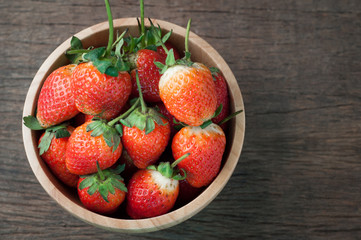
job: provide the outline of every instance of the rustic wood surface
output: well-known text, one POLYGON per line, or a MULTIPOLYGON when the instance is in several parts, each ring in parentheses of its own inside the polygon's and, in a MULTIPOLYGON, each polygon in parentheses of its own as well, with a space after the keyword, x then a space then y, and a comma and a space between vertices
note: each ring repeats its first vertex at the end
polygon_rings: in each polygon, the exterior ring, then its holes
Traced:
MULTIPOLYGON (((0 91, 0 114, 2 118, 0 129, 0 239, 226 239, 359 239, 361 235, 361 107, 361 4, 357 1, 297 1, 175 0, 145 1, 145 15, 186 26, 188 18, 192 18, 192 30, 212 45, 225 59, 236 77, 244 98, 246 113, 246 133, 245 142, 238 166, 226 187, 210 205, 189 220, 174 227, 153 233, 130 235, 111 232, 93 227, 73 217, 53 201, 41 187, 31 170, 25 154, 21 134, 21 117, 24 100, 33 76, 46 58, 57 46, 72 35, 89 26, 107 20, 103 1, 97 0, 81 1, 18 0, 10 1, 1 0, 0 5, 0 91)), ((112 0, 111 4, 114 18, 139 16, 138 2, 129 0, 118 1, 112 0)))

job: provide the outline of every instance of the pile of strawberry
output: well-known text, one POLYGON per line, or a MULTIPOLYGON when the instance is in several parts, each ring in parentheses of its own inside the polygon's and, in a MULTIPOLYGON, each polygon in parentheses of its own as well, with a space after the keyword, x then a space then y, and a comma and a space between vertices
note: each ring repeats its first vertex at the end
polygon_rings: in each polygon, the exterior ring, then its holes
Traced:
POLYGON ((73 36, 71 42, 71 48, 66 54, 72 63, 57 69, 48 76, 43 85, 38 99, 36 117, 30 116, 24 117, 24 124, 31 129, 44 131, 39 139, 39 154, 59 180, 70 187, 77 188, 79 199, 88 210, 104 214, 115 213, 122 205, 130 217, 136 219, 158 216, 171 210, 177 202, 184 204, 191 200, 213 181, 219 172, 226 144, 225 127, 224 122, 239 112, 229 115, 229 100, 226 82, 219 70, 190 60, 191 55, 188 50, 189 22, 187 28, 184 58, 180 54, 175 46, 168 41, 171 31, 162 37, 160 26, 144 27, 143 0, 141 4, 140 37, 126 36, 127 30, 113 41, 113 22, 108 0, 105 1, 109 22, 109 39, 108 46, 84 49, 80 40, 73 36))

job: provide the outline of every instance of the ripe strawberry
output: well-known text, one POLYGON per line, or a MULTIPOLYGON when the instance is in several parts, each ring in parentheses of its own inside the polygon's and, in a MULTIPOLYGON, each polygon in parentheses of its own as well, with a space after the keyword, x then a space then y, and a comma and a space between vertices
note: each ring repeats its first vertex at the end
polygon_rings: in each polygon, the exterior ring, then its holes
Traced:
MULTIPOLYGON (((229 99, 228 89, 226 81, 224 77, 218 68, 213 67, 211 68, 210 68, 215 84, 217 91, 216 90, 217 102, 217 107, 219 107, 221 103, 222 105, 222 109, 220 113, 217 117, 213 118, 212 121, 213 122, 217 124, 228 116, 230 112, 229 99)), ((226 124, 223 124, 219 126, 221 126, 224 131, 226 128, 226 124)))
MULTIPOLYGON (((146 169, 142 169, 136 172, 131 179, 128 185, 128 190, 126 211, 131 218, 136 219, 148 218, 158 216, 166 213, 172 209, 178 196, 179 190, 179 180, 183 179, 183 178, 178 171, 174 170, 174 165, 170 166, 169 162, 163 162, 158 165, 158 167, 152 166, 146 169)), ((185 155, 181 160, 189 155, 185 155)))
POLYGON ((57 178, 67 185, 71 187, 76 187, 79 177, 80 176, 70 173, 66 166, 65 161, 65 157, 66 149, 69 137, 72 132, 73 132, 74 128, 70 126, 67 127, 62 127, 58 129, 54 132, 46 131, 43 133, 39 139, 40 155, 41 157, 46 163, 57 178), (65 132, 65 137, 58 136, 58 138, 56 137, 61 130, 69 132, 66 134, 65 132))
POLYGON ((154 123, 155 127, 153 131, 147 134, 145 130, 141 130, 135 126, 131 127, 124 126, 122 139, 123 145, 126 150, 133 161, 135 166, 139 168, 143 169, 150 165, 155 163, 159 158, 164 151, 168 143, 170 136, 170 127, 167 120, 161 117, 162 124, 154 123))
POLYGON ((211 73, 206 66, 200 63, 193 63, 192 66, 179 65, 175 65, 167 69, 161 78, 159 85, 160 96, 168 111, 180 121, 193 126, 199 126, 212 117, 217 107, 216 88, 211 73))
POLYGON ((138 93, 136 81, 136 70, 138 71, 140 83, 144 99, 148 102, 160 102, 159 91, 159 82, 161 75, 158 68, 154 63, 155 61, 165 63, 165 58, 158 53, 152 50, 145 49, 141 49, 134 54, 130 56, 131 65, 133 63, 135 69, 131 70, 132 84, 133 82, 132 89, 132 96, 138 96, 138 93))
POLYGON ((75 101, 76 106, 80 112, 90 115, 95 115, 108 120, 117 116, 118 116, 122 108, 126 103, 130 95, 132 86, 131 85, 130 75, 126 72, 119 72, 116 77, 102 73, 91 63, 80 63, 74 70, 72 76, 71 86, 75 101))
MULTIPOLYGON (((180 55, 178 51, 175 46, 172 43, 168 42, 163 43, 165 44, 165 45, 168 50, 168 51, 172 49, 173 49, 174 56, 175 60, 176 60, 180 59, 180 55)), ((167 54, 163 48, 162 46, 158 46, 157 48, 157 52, 166 59, 167 55, 167 54)))
MULTIPOLYGON (((97 130, 90 128, 93 125, 102 125, 103 123, 99 121, 89 121, 91 122, 86 122, 82 125, 76 128, 71 136, 70 136, 67 148, 66 155, 66 165, 70 172, 76 174, 81 175, 94 173, 97 171, 96 162, 98 161, 101 169, 105 169, 110 167, 118 160, 121 155, 122 151, 122 144, 118 141, 113 140, 114 142, 114 146, 110 147, 110 141, 106 137, 108 136, 99 135, 97 130)), ((110 128, 106 131, 112 131, 110 128)))
POLYGON ((225 150, 226 140, 224 132, 218 125, 212 123, 205 128, 188 126, 181 129, 174 137, 172 143, 172 147, 173 157, 176 159, 188 152, 192 153, 189 157, 178 164, 178 168, 181 168, 185 170, 187 174, 187 182, 194 187, 202 187, 210 184, 219 172, 223 154, 225 150))
POLYGON ((133 161, 135 166, 139 168, 145 168, 151 164, 155 163, 166 148, 170 137, 170 127, 168 121, 161 116, 155 109, 147 107, 145 104, 139 82, 138 74, 136 74, 136 80, 140 97, 139 100, 141 106, 133 110, 127 118, 119 121, 123 124, 123 133, 122 140, 124 147, 133 161))
POLYGON ((109 168, 103 171, 99 168, 98 164, 98 172, 90 175, 85 176, 81 176, 78 182, 78 195, 83 205, 88 209, 95 212, 105 214, 109 214, 113 213, 118 209, 120 205, 124 200, 126 195, 127 189, 124 184, 123 180, 119 174, 124 170, 124 166, 119 166, 113 170, 109 168))
POLYGON ((41 126, 45 128, 56 125, 72 118, 79 113, 75 105, 74 98, 70 86, 71 76, 75 65, 71 64, 59 68, 54 71, 48 76, 43 85, 40 92, 37 105, 37 118, 41 126))
POLYGON ((175 60, 173 50, 168 51, 163 44, 163 48, 168 53, 165 65, 159 62, 154 63, 161 69, 162 76, 159 82, 159 91, 160 97, 169 112, 180 121, 192 126, 200 126, 205 122, 212 118, 217 108, 216 88, 210 71, 206 66, 201 63, 194 63, 190 61, 190 54, 188 50, 188 42, 190 22, 189 21, 187 29, 185 52, 185 57, 182 59, 175 60))

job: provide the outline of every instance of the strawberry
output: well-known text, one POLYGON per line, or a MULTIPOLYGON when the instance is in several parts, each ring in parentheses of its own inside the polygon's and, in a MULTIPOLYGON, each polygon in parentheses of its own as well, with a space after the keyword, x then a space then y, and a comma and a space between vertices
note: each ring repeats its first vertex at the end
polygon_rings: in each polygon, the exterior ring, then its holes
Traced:
POLYGON ((71 187, 76 187, 79 177, 80 176, 70 173, 66 166, 65 161, 65 157, 66 149, 69 137, 72 132, 73 132, 74 128, 70 126, 66 127, 63 125, 57 129, 53 128, 56 131, 50 131, 48 130, 43 133, 39 139, 39 144, 40 152, 39 154, 49 167, 55 176, 60 180, 67 185, 71 187), (65 135, 61 135, 60 131, 64 131, 65 135))
MULTIPOLYGON (((217 102, 217 107, 219 107, 222 103, 222 109, 218 116, 212 119, 212 123, 213 122, 217 124, 227 117, 230 113, 229 98, 227 83, 224 77, 218 68, 212 67, 210 69, 214 80, 217 91, 216 90, 217 102)), ((221 126, 224 131, 226 128, 226 124, 223 124, 219 126, 221 126)))
POLYGON ((138 76, 136 73, 136 79, 140 98, 139 99, 141 106, 137 108, 125 119, 119 120, 123 125, 123 133, 122 140, 124 147, 133 161, 135 166, 139 168, 146 168, 147 166, 156 162, 167 147, 170 136, 170 127, 168 121, 159 114, 155 109, 147 107, 143 99, 138 76))
POLYGON ((176 159, 188 152, 192 153, 189 157, 178 164, 178 167, 184 169, 187 173, 187 182, 194 187, 201 187, 209 185, 219 172, 224 151, 225 151, 226 139, 225 135, 221 127, 213 123, 212 123, 203 129, 198 126, 187 126, 183 128, 174 136, 171 147, 172 147, 173 157, 176 159))
POLYGON ((159 62, 154 63, 161 69, 162 76, 159 82, 159 91, 160 97, 169 112, 180 121, 188 125, 195 126, 199 126, 213 117, 217 107, 217 101, 215 84, 210 71, 203 63, 194 63, 190 61, 190 54, 188 50, 188 44, 190 21, 187 28, 185 57, 181 59, 175 60, 173 50, 168 51, 163 43, 163 49, 168 53, 165 65, 159 62))
POLYGON ((123 171, 124 167, 120 165, 114 169, 109 168, 105 170, 101 170, 97 163, 98 172, 93 174, 84 176, 80 176, 77 187, 78 195, 80 200, 85 207, 90 210, 99 213, 105 214, 109 214, 114 213, 125 199, 127 189, 124 184, 123 179, 119 174, 123 171))
POLYGON ((74 70, 71 79, 71 87, 75 100, 75 104, 79 111, 85 114, 98 116, 98 117, 109 120, 119 115, 122 108, 126 103, 131 92, 131 82, 129 72, 129 64, 123 61, 124 55, 122 48, 124 42, 123 37, 128 30, 124 31, 113 43, 114 34, 113 21, 109 1, 105 0, 109 24, 109 34, 107 47, 82 49, 82 44, 80 40, 75 37, 72 38, 70 50, 66 54, 69 59, 79 64, 74 70))
POLYGON ((74 98, 70 87, 71 77, 75 65, 71 64, 59 68, 52 72, 46 79, 41 89, 38 100, 37 105, 37 118, 41 126, 45 128, 56 125, 72 118, 79 113, 75 105, 74 98))
POLYGON ((108 136, 100 135, 104 132, 111 132, 115 131, 114 129, 106 126, 101 120, 86 122, 82 125, 76 128, 69 139, 66 154, 66 165, 70 172, 76 174, 81 175, 94 173, 97 171, 96 162, 98 161, 101 169, 106 169, 113 165, 119 158, 122 152, 122 145, 119 139, 117 140, 112 134, 108 140, 108 136), (101 127, 108 127, 99 134, 101 127))
MULTIPOLYGON (((157 166, 150 166, 146 169, 142 169, 136 172, 131 179, 128 185, 128 190, 126 211, 131 218, 136 219, 155 217, 166 213, 172 209, 178 196, 179 190, 179 180, 184 179, 178 171, 174 169, 176 164, 171 166, 169 162, 162 162, 157 166)), ((190 154, 186 154, 185 156, 175 162, 175 163, 181 161, 190 154)))
POLYGON ((74 70, 72 76, 71 86, 75 100, 76 106, 80 112, 90 115, 95 115, 108 120, 117 116, 118 116, 122 108, 126 103, 131 92, 132 87, 131 84, 130 75, 126 72, 119 72, 117 76, 110 76, 104 73, 102 73, 91 63, 80 63, 74 70))
POLYGON ((133 90, 132 95, 134 96, 138 96, 138 92, 137 88, 135 74, 137 69, 141 86, 144 99, 148 102, 160 102, 159 91, 159 81, 161 76, 157 67, 153 62, 160 62, 165 63, 165 58, 161 55, 153 50, 145 49, 141 49, 134 54, 130 56, 131 62, 133 62, 135 68, 131 72, 133 86, 133 90))
MULTIPOLYGON (((162 117, 160 123, 154 122, 155 127, 151 132, 147 134, 145 130, 141 130, 135 126, 131 127, 123 126, 123 135, 122 140, 124 147, 133 161, 135 166, 139 168, 145 168, 149 165, 154 164, 159 158, 164 151, 168 143, 170 136, 170 127, 167 120, 162 117)), ((155 114, 154 112, 150 114, 155 114)))

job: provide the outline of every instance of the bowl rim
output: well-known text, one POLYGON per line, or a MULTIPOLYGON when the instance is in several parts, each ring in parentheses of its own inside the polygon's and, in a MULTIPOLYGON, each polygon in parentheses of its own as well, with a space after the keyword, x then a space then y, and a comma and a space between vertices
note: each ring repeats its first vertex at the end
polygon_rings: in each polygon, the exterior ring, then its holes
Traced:
MULTIPOLYGON (((44 189, 57 203, 74 216, 82 220, 95 226, 109 230, 127 233, 146 232, 156 231, 170 227, 180 223, 190 218, 196 214, 209 204, 223 189, 232 175, 239 160, 243 145, 245 132, 245 114, 243 101, 240 89, 236 80, 231 70, 224 60, 216 50, 204 40, 194 33, 190 31, 189 43, 194 44, 206 49, 207 54, 215 58, 217 66, 223 73, 228 85, 230 93, 233 97, 234 109, 243 109, 243 112, 235 117, 234 122, 235 130, 234 132, 233 143, 229 151, 229 155, 220 172, 210 185, 197 197, 187 204, 179 208, 157 217, 136 220, 130 219, 122 219, 105 216, 95 213, 77 205, 53 184, 49 179, 49 175, 42 166, 40 156, 33 146, 36 140, 34 132, 22 124, 22 131, 25 150, 29 164, 37 179, 44 189)), ((35 112, 37 92, 39 88, 49 73, 49 69, 54 68, 53 63, 61 57, 70 46, 70 37, 56 48, 47 58, 43 63, 34 77, 29 88, 25 101, 23 111, 23 117, 31 115, 35 112)), ((80 40, 103 31, 108 30, 108 22, 106 21, 89 27, 75 34, 80 40)), ((160 25, 163 30, 168 31, 172 30, 174 34, 184 35, 187 29, 172 23, 157 19, 152 19, 153 23, 160 25)), ((113 21, 114 28, 137 25, 137 18, 118 18, 113 21)), ((150 22, 146 19, 146 26, 150 22)))

